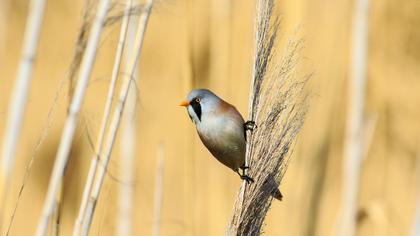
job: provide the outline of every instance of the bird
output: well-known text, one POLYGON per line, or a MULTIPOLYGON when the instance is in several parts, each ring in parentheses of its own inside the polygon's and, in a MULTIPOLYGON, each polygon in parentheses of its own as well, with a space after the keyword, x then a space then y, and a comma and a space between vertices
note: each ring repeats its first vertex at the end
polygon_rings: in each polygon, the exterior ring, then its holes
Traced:
MULTIPOLYGON (((246 181, 249 184, 255 181, 244 172, 250 167, 245 165, 246 139, 246 130, 253 130, 256 126, 254 121, 249 121, 245 122, 242 116, 236 108, 224 100, 208 89, 194 89, 189 92, 186 100, 182 101, 179 105, 187 108, 188 114, 191 120, 195 125, 198 135, 204 145, 215 158, 224 165, 231 169, 239 175, 241 179, 246 181), (239 170, 243 170, 241 174, 239 170)), ((271 194, 275 199, 282 200, 283 197, 279 189, 271 194)))

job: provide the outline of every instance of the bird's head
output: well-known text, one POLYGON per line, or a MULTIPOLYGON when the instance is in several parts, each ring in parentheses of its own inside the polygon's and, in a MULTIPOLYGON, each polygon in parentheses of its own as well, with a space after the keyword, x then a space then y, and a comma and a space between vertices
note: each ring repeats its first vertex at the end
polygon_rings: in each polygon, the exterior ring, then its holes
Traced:
POLYGON ((193 89, 187 96, 187 100, 180 103, 180 106, 186 107, 189 115, 191 119, 195 124, 199 124, 202 121, 203 117, 207 116, 216 110, 220 103, 221 99, 211 91, 206 89, 193 89))

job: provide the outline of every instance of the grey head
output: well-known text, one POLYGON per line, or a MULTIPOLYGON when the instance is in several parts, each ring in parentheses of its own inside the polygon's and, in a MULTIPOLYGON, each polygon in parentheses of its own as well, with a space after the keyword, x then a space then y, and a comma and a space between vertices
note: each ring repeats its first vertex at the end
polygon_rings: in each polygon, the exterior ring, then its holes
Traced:
POLYGON ((199 124, 205 116, 216 111, 217 106, 219 105, 222 100, 219 97, 209 90, 205 89, 193 89, 187 96, 187 101, 184 103, 182 105, 187 107, 188 113, 191 119, 195 124, 199 124))

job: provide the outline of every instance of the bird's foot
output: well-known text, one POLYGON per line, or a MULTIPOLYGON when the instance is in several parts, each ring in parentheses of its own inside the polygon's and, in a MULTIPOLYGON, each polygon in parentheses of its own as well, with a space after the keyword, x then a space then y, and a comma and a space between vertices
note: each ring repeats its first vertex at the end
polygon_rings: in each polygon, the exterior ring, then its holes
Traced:
POLYGON ((248 166, 244 166, 246 165, 240 167, 240 169, 244 171, 245 170, 251 168, 248 166))
POLYGON ((247 175, 241 175, 241 177, 240 175, 241 179, 246 181, 248 185, 249 184, 254 182, 253 178, 252 178, 247 175))
MULTIPOLYGON (((244 169, 243 171, 243 174, 240 173, 238 169, 236 172, 240 177, 243 181, 244 180, 249 184, 254 182, 254 180, 250 177, 244 173, 244 169)), ((242 170, 242 167, 241 168, 242 170)))
POLYGON ((256 128, 257 128, 255 121, 249 120, 250 121, 246 121, 244 124, 244 126, 245 130, 249 130, 252 131, 256 128))

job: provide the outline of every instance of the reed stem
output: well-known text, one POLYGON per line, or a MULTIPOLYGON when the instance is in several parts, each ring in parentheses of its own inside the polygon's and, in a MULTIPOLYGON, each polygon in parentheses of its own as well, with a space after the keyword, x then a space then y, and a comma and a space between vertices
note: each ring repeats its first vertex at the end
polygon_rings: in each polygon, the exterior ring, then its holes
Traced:
POLYGON ((42 236, 47 234, 48 224, 55 208, 55 197, 60 188, 61 180, 68 161, 69 154, 76 129, 79 113, 81 109, 89 80, 93 67, 103 27, 111 0, 101 0, 95 17, 88 41, 86 50, 84 55, 79 73, 79 77, 71 103, 60 142, 48 188, 46 197, 36 233, 37 236, 42 236))

